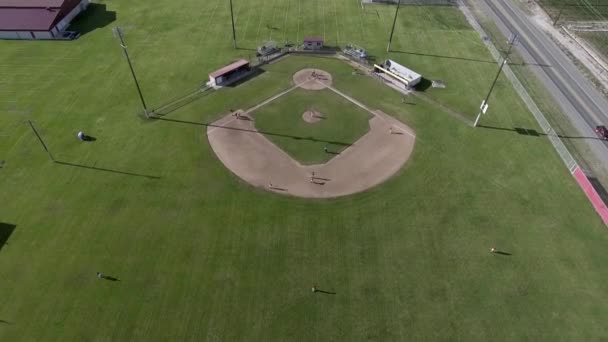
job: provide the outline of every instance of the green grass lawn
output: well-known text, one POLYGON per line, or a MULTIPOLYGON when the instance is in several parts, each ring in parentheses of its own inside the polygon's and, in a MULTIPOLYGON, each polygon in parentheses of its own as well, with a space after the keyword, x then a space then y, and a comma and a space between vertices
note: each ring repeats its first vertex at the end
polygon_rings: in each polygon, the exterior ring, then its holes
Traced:
MULTIPOLYGON (((601 318, 608 316, 607 231, 545 137, 521 136, 511 129, 537 127, 506 79, 500 78, 483 124, 492 128, 474 129, 424 101, 412 98, 413 105, 404 105, 399 94, 366 77, 353 74, 350 66, 331 59, 294 56, 264 67, 265 72, 250 81, 194 99, 163 114, 166 120, 143 120, 137 95, 111 26, 122 26, 149 107, 156 107, 197 90, 211 71, 253 51, 232 49, 228 6, 225 1, 105 1, 105 12, 115 12, 116 20, 90 31, 74 42, 0 41, 0 160, 6 161, 0 169, 0 239, 12 232, 0 251, 0 341, 63 341, 86 340, 172 341, 435 340, 598 340, 608 338, 608 329, 601 318), (336 88, 407 123, 418 133, 415 151, 403 170, 381 186, 347 198, 318 201, 290 198, 251 188, 224 168, 208 144, 204 126, 232 108, 247 108, 289 87, 292 73, 307 66, 330 71, 336 88), (25 122, 32 119, 57 159, 68 164, 52 163, 25 122), (75 137, 80 129, 98 138, 94 143, 80 143, 75 137), (97 270, 121 280, 114 282, 97 279, 97 270), (488 253, 491 246, 512 254, 508 256, 488 253), (312 283, 333 294, 311 292, 312 283)), ((446 80, 447 89, 428 89, 425 95, 472 118, 498 67, 455 7, 404 6, 397 24, 393 49, 405 52, 387 55, 421 72, 426 78, 446 80)), ((367 6, 364 12, 357 1, 234 0, 239 47, 252 48, 266 39, 298 41, 305 35, 324 35, 329 44, 358 43, 379 59, 384 57, 394 6, 367 6), (266 30, 267 23, 280 29, 266 30)))
POLYGON ((608 16, 608 6, 604 0, 539 0, 540 5, 548 11, 552 18, 556 17, 562 10, 561 20, 593 20, 598 21, 605 20, 608 16))
POLYGON ((267 135, 268 138, 302 164, 317 164, 324 163, 355 142, 369 130, 369 121, 371 114, 342 97, 327 89, 318 91, 312 90, 296 89, 254 112, 256 128, 263 132, 280 132, 280 136, 276 134, 267 135), (308 123, 303 118, 303 113, 312 109, 322 114, 323 119, 315 123, 308 123), (325 146, 330 153, 324 151, 325 146))
POLYGON ((607 59, 608 59, 608 32, 577 32, 576 34, 582 37, 587 41, 593 45, 593 47, 607 59))

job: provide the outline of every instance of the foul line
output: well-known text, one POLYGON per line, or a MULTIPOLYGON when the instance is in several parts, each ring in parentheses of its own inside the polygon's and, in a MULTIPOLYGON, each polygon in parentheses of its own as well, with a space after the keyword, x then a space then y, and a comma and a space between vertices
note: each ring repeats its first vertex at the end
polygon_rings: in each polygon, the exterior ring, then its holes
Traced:
MULTIPOLYGON (((328 89, 329 89, 352 103, 365 110, 372 114, 374 116, 384 121, 388 121, 383 116, 379 115, 376 111, 372 110, 368 107, 362 103, 351 97, 341 92, 335 88, 329 85, 323 83, 315 79, 314 81, 323 85, 328 89)), ((398 127, 396 127, 400 130, 404 132, 414 138, 417 136, 409 132, 398 127)))
MULTIPOLYGON (((292 87, 285 90, 271 97, 244 111, 242 114, 248 114, 273 101, 285 95, 298 88, 303 85, 313 80, 308 80, 297 84, 292 87)), ((207 134, 210 134, 217 129, 222 128, 236 120, 238 118, 233 118, 222 125, 214 127, 208 130, 207 134)))

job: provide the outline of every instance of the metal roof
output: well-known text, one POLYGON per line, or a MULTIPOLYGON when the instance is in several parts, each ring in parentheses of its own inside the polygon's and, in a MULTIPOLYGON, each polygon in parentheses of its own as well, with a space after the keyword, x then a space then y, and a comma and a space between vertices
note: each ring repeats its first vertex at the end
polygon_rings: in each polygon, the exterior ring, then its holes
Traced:
POLYGON ((0 8, 0 31, 45 31, 50 30, 56 19, 61 12, 59 9, 29 8, 0 8))
POLYGON ((57 8, 61 7, 66 0, 0 0, 0 8, 4 7, 25 8, 47 8, 45 7, 57 8))
POLYGON ((209 74, 209 76, 215 78, 219 76, 221 76, 225 74, 241 67, 249 64, 249 61, 242 59, 221 68, 209 74))

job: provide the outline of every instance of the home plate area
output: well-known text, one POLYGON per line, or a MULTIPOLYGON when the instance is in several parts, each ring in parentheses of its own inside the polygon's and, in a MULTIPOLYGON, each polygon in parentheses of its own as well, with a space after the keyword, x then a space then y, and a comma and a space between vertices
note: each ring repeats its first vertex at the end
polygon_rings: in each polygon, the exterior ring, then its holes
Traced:
MULTIPOLYGON (((293 75, 294 87, 249 110, 239 110, 229 113, 207 127, 207 136, 212 149, 225 166, 240 178, 256 187, 281 194, 307 198, 330 198, 344 196, 364 191, 381 183, 393 176, 408 160, 413 150, 415 142, 415 132, 403 123, 378 110, 373 110, 331 86, 331 75, 327 72, 316 69, 304 69, 293 75), (256 128, 255 111, 297 88, 312 90, 328 89, 370 113, 369 130, 355 142, 322 164, 304 165, 294 158, 266 137, 282 133, 261 131, 256 128)), ((320 113, 312 110, 300 114, 302 119, 311 124, 311 129, 329 113, 320 113)))

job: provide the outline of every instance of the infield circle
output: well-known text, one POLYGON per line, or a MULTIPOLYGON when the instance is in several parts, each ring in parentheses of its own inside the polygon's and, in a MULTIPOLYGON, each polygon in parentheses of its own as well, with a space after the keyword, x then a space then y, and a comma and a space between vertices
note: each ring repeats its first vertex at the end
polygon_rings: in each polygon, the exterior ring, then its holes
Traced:
POLYGON ((294 84, 299 86, 300 88, 310 90, 322 90, 327 86, 331 86, 333 82, 332 77, 330 73, 320 69, 307 68, 301 70, 297 72, 293 75, 293 80, 294 84))

